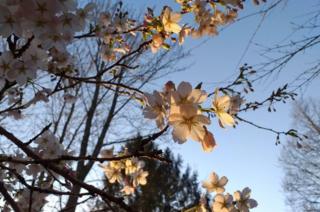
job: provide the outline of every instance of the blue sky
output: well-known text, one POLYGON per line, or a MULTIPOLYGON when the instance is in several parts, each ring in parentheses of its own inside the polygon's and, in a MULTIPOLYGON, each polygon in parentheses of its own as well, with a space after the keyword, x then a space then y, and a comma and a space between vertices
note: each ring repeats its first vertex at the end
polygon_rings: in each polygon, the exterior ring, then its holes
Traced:
MULTIPOLYGON (((181 154, 186 163, 199 172, 199 180, 206 179, 210 172, 214 170, 220 175, 225 175, 230 179, 227 188, 230 192, 249 186, 252 190, 252 196, 258 201, 259 205, 254 211, 258 212, 283 211, 290 211, 285 205, 285 200, 281 185, 283 174, 278 159, 282 146, 275 146, 275 135, 255 128, 242 122, 236 129, 219 129, 217 123, 213 123, 210 128, 218 143, 218 147, 210 154, 202 152, 201 147, 197 142, 189 141, 183 145, 174 144, 171 148, 174 152, 181 154)), ((174 74, 169 78, 177 83, 181 81, 188 81, 195 85, 200 82, 204 82, 205 88, 213 90, 216 86, 223 85, 219 83, 235 75, 238 65, 246 62, 251 65, 258 64, 264 60, 258 55, 262 51, 254 44, 250 46, 244 57, 240 60, 242 55, 261 19, 261 16, 255 16, 235 24, 226 29, 218 36, 210 39, 192 52, 192 56, 188 59, 193 65, 184 72, 174 74)), ((316 1, 299 1, 291 0, 286 6, 282 5, 271 13, 265 20, 254 38, 253 43, 258 43, 269 47, 282 41, 290 34, 293 28, 290 22, 297 21, 301 18, 316 5, 316 1)), ((271 91, 284 83, 289 82, 305 67, 312 62, 312 58, 320 52, 316 49, 312 52, 303 55, 288 65, 282 74, 262 82, 255 86, 256 91, 252 98, 261 100, 270 95, 271 91)), ((280 130, 287 130, 293 127, 291 115, 292 104, 278 105, 276 113, 268 113, 266 109, 241 115, 248 119, 265 126, 280 130)), ((173 0, 154 1, 136 0, 134 7, 144 9, 146 4, 160 8, 166 4, 176 6, 173 0)), ((312 91, 320 88, 314 83, 306 89, 299 91, 300 98, 320 97, 312 91)), ((240 17, 253 12, 263 7, 255 7, 247 0, 246 4, 247 10, 240 13, 240 17)), ((204 39, 195 41, 188 38, 185 48, 191 48, 201 43, 204 39)), ((154 89, 160 89, 167 79, 163 79, 154 84, 154 89)), ((132 1, 124 1, 131 5, 132 1)))

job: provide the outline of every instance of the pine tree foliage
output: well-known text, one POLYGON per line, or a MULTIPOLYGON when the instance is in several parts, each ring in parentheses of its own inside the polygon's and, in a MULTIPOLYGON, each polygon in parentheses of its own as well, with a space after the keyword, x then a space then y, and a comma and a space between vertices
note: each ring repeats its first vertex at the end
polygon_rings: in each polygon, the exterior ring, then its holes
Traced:
MULTIPOLYGON (((172 161, 172 163, 165 163, 154 160, 144 160, 145 164, 144 169, 149 172, 149 176, 147 177, 148 183, 135 191, 135 194, 131 196, 127 196, 126 199, 131 207, 136 209, 138 211, 180 211, 184 208, 187 208, 198 204, 201 196, 201 191, 199 185, 197 173, 192 171, 190 167, 184 168, 183 162, 180 156, 175 156, 169 148, 166 148, 163 153, 164 157, 172 161)), ((105 190, 118 196, 122 195, 118 184, 110 184, 107 180, 105 183, 105 190)), ((108 207, 110 211, 114 210, 118 211, 121 209, 111 205, 112 209, 105 203, 100 201, 96 204, 96 208, 108 211, 108 207)), ((133 142, 126 146, 129 152, 136 150, 134 149, 140 145, 135 145, 136 142, 133 142)), ((158 148, 153 144, 149 144, 146 148, 147 151, 158 148)))

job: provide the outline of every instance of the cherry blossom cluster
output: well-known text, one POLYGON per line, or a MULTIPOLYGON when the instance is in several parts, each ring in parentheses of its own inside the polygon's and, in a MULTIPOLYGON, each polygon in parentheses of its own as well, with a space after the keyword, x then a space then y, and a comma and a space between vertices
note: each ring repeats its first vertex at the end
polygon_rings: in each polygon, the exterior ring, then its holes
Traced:
POLYGON ((226 0, 220 1, 220 5, 219 5, 213 1, 193 1, 177 0, 182 5, 182 9, 184 13, 188 12, 192 12, 194 14, 195 20, 198 26, 195 28, 191 29, 191 35, 197 38, 206 35, 218 35, 218 27, 229 23, 233 21, 237 16, 237 9, 242 7, 241 1, 237 0, 230 1, 226 0))
MULTIPOLYGON (((130 195, 134 193, 135 189, 140 185, 145 185, 147 182, 146 178, 149 174, 148 172, 143 170, 145 163, 137 158, 132 156, 132 158, 122 159, 124 160, 111 161, 106 164, 100 166, 103 168, 105 175, 110 183, 114 183, 118 182, 123 187, 121 191, 126 195, 130 195)), ((109 150, 105 150, 101 153, 103 157, 114 157, 113 153, 113 149, 109 150)), ((118 154, 118 156, 126 155, 126 150, 122 153, 118 154)))
MULTIPOLYGON (((27 183, 27 179, 29 178, 34 180, 34 184, 40 189, 49 189, 53 184, 53 179, 47 171, 47 170, 40 165, 35 163, 27 163, 32 160, 32 159, 17 151, 11 158, 12 162, 1 163, 2 168, 0 176, 0 181, 4 183, 8 191, 15 191, 17 183, 27 183), (24 177, 27 177, 22 181, 20 180, 24 177), (6 170, 10 172, 4 171, 6 170)), ((70 155, 70 152, 65 150, 62 144, 60 144, 58 139, 53 133, 49 131, 44 131, 33 143, 36 145, 33 145, 32 150, 42 159, 56 159, 64 155, 70 155)), ((46 197, 50 194, 43 192, 33 191, 32 196, 30 196, 30 191, 26 189, 17 191, 15 196, 17 204, 22 211, 27 211, 30 209, 35 212, 40 211, 47 202, 46 197), (30 202, 30 198, 32 198, 32 205, 30 205, 25 203, 30 202)), ((59 162, 55 164, 64 169, 69 169, 68 164, 64 161, 59 160, 59 162)))
POLYGON ((152 41, 150 46, 153 53, 157 52, 161 48, 169 48, 168 40, 178 41, 180 45, 184 43, 185 37, 190 35, 194 38, 202 37, 207 35, 212 36, 218 34, 218 27, 232 22, 237 16, 237 9, 241 7, 240 1, 223 1, 219 2, 213 1, 189 0, 177 0, 175 1, 181 5, 181 11, 175 12, 169 7, 164 7, 164 8, 160 16, 154 16, 153 11, 149 10, 145 17, 145 24, 148 30, 144 33, 144 37, 152 36, 152 41), (190 26, 187 24, 179 24, 182 16, 188 14, 193 14, 196 26, 190 26), (174 36, 176 33, 177 37, 174 36))
POLYGON ((93 8, 93 3, 89 4, 81 9, 77 9, 77 1, 73 0, 54 0, 50 1, 42 0, 24 0, 20 1, 12 0, 5 0, 0 2, 0 36, 9 40, 13 44, 0 55, 0 89, 4 86, 5 80, 12 82, 16 82, 20 85, 24 85, 29 80, 36 79, 38 70, 48 70, 55 73, 58 69, 64 68, 72 64, 72 56, 67 52, 67 47, 73 40, 75 33, 84 30, 90 12, 93 8))
POLYGON ((130 47, 127 41, 128 39, 127 32, 131 32, 131 35, 135 35, 134 30, 130 31, 130 29, 134 27, 135 21, 128 18, 128 13, 124 13, 120 11, 112 15, 108 12, 104 12, 100 14, 99 19, 98 25, 96 27, 95 31, 97 36, 101 39, 103 44, 101 50, 101 55, 104 60, 109 61, 115 61, 118 56, 122 56, 130 51, 130 47))
POLYGON ((212 151, 216 144, 213 134, 206 128, 211 122, 208 116, 205 116, 204 113, 211 113, 215 114, 219 121, 220 126, 222 127, 235 125, 235 121, 233 116, 239 108, 242 99, 238 96, 231 97, 227 95, 219 96, 217 89, 210 108, 205 108, 201 105, 207 100, 208 94, 199 88, 192 88, 191 84, 187 82, 182 82, 176 87, 173 82, 170 81, 165 84, 163 91, 155 91, 151 94, 145 92, 146 99, 146 103, 143 114, 145 118, 151 119, 155 119, 158 128, 162 129, 167 125, 173 126, 172 134, 173 140, 181 144, 190 139, 200 142, 204 151, 208 152, 212 151))
MULTIPOLYGON (((202 186, 210 193, 214 192, 216 194, 212 203, 211 207, 213 212, 249 212, 250 209, 257 207, 258 203, 257 204, 256 200, 250 198, 251 190, 247 187, 241 191, 237 191, 232 195, 228 193, 224 193, 226 188, 224 188, 228 181, 227 177, 224 176, 220 178, 217 174, 213 172, 210 175, 208 180, 204 181, 202 186)), ((204 205, 201 206, 204 208, 204 205)))
POLYGON ((100 37, 104 44, 101 53, 104 60, 111 61, 116 60, 117 56, 124 55, 130 51, 130 47, 126 42, 130 36, 137 36, 137 33, 141 32, 144 40, 149 40, 149 46, 152 52, 156 53, 160 48, 169 49, 171 40, 172 42, 178 41, 180 45, 184 43, 185 37, 190 35, 195 38, 201 37, 206 35, 211 36, 218 34, 218 27, 228 24, 234 21, 237 16, 237 10, 243 7, 241 0, 206 1, 200 0, 177 0, 175 1, 181 5, 181 11, 174 11, 171 7, 165 6, 159 16, 155 15, 153 10, 149 8, 145 14, 143 23, 128 18, 128 13, 121 11, 121 8, 113 15, 107 12, 100 14, 99 23, 93 31, 100 37), (185 14, 191 14, 194 18, 196 26, 190 26, 187 24, 179 24, 182 18, 185 14))
POLYGON ((44 159, 53 159, 58 158, 63 155, 67 155, 70 153, 69 152, 65 150, 64 146, 60 143, 58 138, 50 131, 48 130, 49 131, 45 131, 40 137, 36 139, 34 143, 38 145, 36 146, 38 147, 34 148, 35 153, 36 151, 40 157, 44 159))
MULTIPOLYGON (((66 150, 65 150, 64 146, 60 143, 58 139, 53 133, 49 131, 45 131, 42 135, 37 138, 33 143, 36 144, 32 147, 32 149, 40 158, 45 159, 57 159, 64 155, 64 156, 69 155, 72 153, 66 150)), ((9 166, 10 169, 14 169, 17 173, 21 175, 24 171, 28 176, 32 176, 35 177, 39 175, 41 171, 45 171, 44 170, 41 165, 35 164, 30 164, 26 166, 26 165, 22 163, 24 161, 27 161, 32 159, 28 157, 27 157, 23 154, 17 151, 13 157, 12 155, 12 159, 21 161, 23 161, 20 163, 12 162, 8 162, 9 166)), ((67 167, 67 163, 64 161, 60 161, 60 162, 55 165, 58 165, 62 167, 62 168, 67 167)))
MULTIPOLYGON (((6 167, 8 169, 2 169, 1 172, 0 180, 6 184, 8 190, 13 191, 14 189, 14 183, 15 185, 18 181, 19 182, 16 175, 23 176, 25 174, 31 177, 35 177, 39 174, 42 169, 40 165, 34 164, 25 165, 24 163, 10 162, 6 162, 1 164, 3 167, 0 168, 6 167), (13 172, 17 175, 10 174, 9 175, 9 170, 15 171, 13 172)), ((26 161, 30 159, 20 152, 15 152, 15 154, 11 156, 12 160, 26 161)), ((0 155, 1 159, 2 155, 0 155)))

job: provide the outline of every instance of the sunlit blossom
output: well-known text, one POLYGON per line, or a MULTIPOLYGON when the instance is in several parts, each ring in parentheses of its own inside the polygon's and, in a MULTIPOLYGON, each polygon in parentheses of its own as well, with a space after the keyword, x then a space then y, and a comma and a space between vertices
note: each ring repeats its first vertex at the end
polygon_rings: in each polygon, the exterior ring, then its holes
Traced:
POLYGON ((134 193, 135 189, 133 186, 129 185, 125 185, 121 191, 122 192, 126 195, 130 195, 134 193))
POLYGON ((204 137, 206 133, 204 126, 210 124, 210 120, 205 116, 201 114, 200 115, 198 111, 195 107, 188 105, 187 105, 179 107, 174 113, 170 114, 169 118, 169 122, 173 127, 172 136, 173 134, 173 139, 179 143, 183 143, 189 138, 196 141, 201 141, 204 137))
POLYGON ((213 112, 216 114, 219 119, 219 123, 221 127, 230 126, 234 126, 235 124, 234 118, 227 112, 230 108, 230 97, 226 95, 224 96, 218 96, 218 90, 216 90, 214 99, 212 105, 213 112))
POLYGON ((102 166, 104 172, 110 183, 114 183, 116 182, 121 183, 123 179, 122 176, 121 169, 119 169, 112 167, 109 163, 108 165, 102 166))
POLYGON ((156 121, 157 126, 162 130, 165 124, 165 119, 167 115, 165 104, 163 97, 160 92, 154 91, 153 94, 145 93, 145 96, 147 100, 147 104, 143 112, 144 117, 150 119, 155 119, 156 121))
POLYGON ((152 53, 156 53, 162 46, 164 42, 164 38, 159 34, 154 34, 152 37, 152 41, 150 45, 150 46, 152 53))
POLYGON ((209 177, 209 179, 203 182, 202 187, 206 189, 207 189, 208 193, 209 192, 223 193, 225 190, 224 186, 226 185, 228 181, 227 177, 224 176, 220 178, 219 177, 216 173, 212 172, 209 177))
POLYGON ((178 86, 176 91, 171 92, 171 113, 175 113, 177 109, 179 110, 180 109, 176 107, 174 106, 192 105, 197 108, 199 104, 203 103, 206 100, 207 96, 206 92, 200 89, 193 89, 191 84, 183 81, 178 86))
POLYGON ((149 174, 148 172, 141 169, 138 170, 138 171, 134 173, 133 178, 133 184, 136 188, 139 185, 146 185, 147 181, 147 179, 146 179, 149 174))
POLYGON ((237 212, 237 211, 233 204, 233 200, 232 195, 228 194, 224 195, 225 194, 217 194, 214 199, 213 206, 213 212, 237 212))
POLYGON ((181 29, 181 28, 178 23, 180 21, 181 17, 181 15, 177 13, 172 12, 172 9, 168 7, 167 6, 163 12, 162 19, 162 23, 164 27, 164 30, 167 32, 179 33, 181 29))
POLYGON ((250 198, 251 190, 247 187, 240 191, 236 191, 234 194, 234 198, 236 202, 237 208, 238 208, 240 212, 249 212, 249 209, 251 209, 255 207, 257 207, 258 204, 256 200, 250 198))

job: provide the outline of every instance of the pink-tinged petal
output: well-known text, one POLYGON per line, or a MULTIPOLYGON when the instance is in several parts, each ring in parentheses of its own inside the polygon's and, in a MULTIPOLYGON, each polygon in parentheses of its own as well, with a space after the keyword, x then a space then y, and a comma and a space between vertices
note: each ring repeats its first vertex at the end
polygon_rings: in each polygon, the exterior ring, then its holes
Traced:
POLYGON ((153 119, 157 118, 158 114, 154 112, 153 108, 151 107, 146 107, 143 112, 144 117, 149 119, 153 119))
POLYGON ((207 96, 206 92, 202 90, 198 89, 193 89, 189 96, 188 95, 188 100, 194 103, 199 104, 203 103, 206 100, 207 96))
POLYGON ((229 111, 230 109, 230 114, 235 114, 239 111, 240 107, 240 105, 245 101, 239 96, 241 95, 235 95, 237 96, 232 96, 230 99, 230 106, 229 111))
POLYGON ((165 84, 164 88, 164 92, 166 92, 175 91, 176 89, 176 87, 174 83, 175 82, 169 81, 165 84))
POLYGON ((184 82, 181 82, 178 86, 177 91, 182 98, 186 98, 192 91, 192 87, 190 83, 186 82, 182 81, 184 82))
POLYGON ((171 104, 174 105, 178 105, 180 103, 181 99, 179 93, 176 91, 175 91, 171 93, 171 104))
POLYGON ((192 126, 192 127, 190 135, 191 139, 196 141, 200 141, 204 138, 205 134, 206 133, 204 128, 202 127, 204 126, 199 125, 196 125, 192 126))
POLYGON ((213 211, 216 212, 216 211, 219 212, 224 212, 224 211, 222 203, 216 202, 218 203, 214 203, 213 207, 213 211))
POLYGON ((179 111, 182 116, 189 119, 189 118, 193 118, 193 117, 197 116, 198 112, 198 108, 194 105, 186 104, 187 105, 182 105, 179 107, 179 111))
POLYGON ((163 105, 163 99, 160 92, 156 91, 154 91, 153 95, 156 103, 159 105, 163 105))
POLYGON ((174 13, 172 11, 170 15, 171 21, 176 23, 180 21, 181 19, 181 14, 177 13, 174 13))
POLYGON ((237 201, 241 200, 241 192, 239 191, 234 192, 234 196, 233 194, 235 200, 237 201))
POLYGON ((215 191, 215 192, 219 194, 220 193, 222 193, 226 190, 222 187, 217 187, 215 191))
POLYGON ((154 106, 155 104, 155 100, 152 94, 148 93, 144 93, 145 96, 148 104, 151 106, 154 106))
POLYGON ((189 132, 190 133, 188 128, 187 125, 181 124, 179 125, 174 125, 174 127, 172 133, 172 134, 174 141, 179 142, 177 143, 181 144, 187 141, 187 137, 189 136, 189 132))
POLYGON ((219 183, 218 181, 219 186, 225 186, 227 184, 228 180, 228 178, 224 176, 220 178, 219 183))
POLYGON ((204 125, 209 125, 211 123, 209 118, 203 115, 196 115, 193 120, 195 120, 193 121, 201 124, 204 125))
POLYGON ((166 8, 163 13, 162 20, 162 22, 165 26, 167 24, 170 18, 171 9, 170 8, 166 8))
POLYGON ((216 184, 218 182, 219 178, 219 176, 214 172, 212 172, 209 177, 210 181, 214 184, 216 184))
POLYGON ((170 108, 170 114, 177 114, 181 115, 180 112, 180 106, 178 106, 172 105, 170 108))
POLYGON ((164 117, 162 116, 158 116, 158 118, 156 120, 157 127, 161 130, 164 128, 164 117))
POLYGON ((230 97, 228 96, 221 96, 223 97, 218 97, 216 101, 217 101, 217 105, 219 108, 223 108, 225 110, 229 109, 230 105, 230 97))
POLYGON ((211 182, 209 181, 203 181, 202 183, 202 187, 207 189, 209 192, 209 188, 211 187, 211 182))
POLYGON ((225 199, 223 195, 221 194, 217 194, 214 199, 214 201, 220 203, 224 203, 225 201, 225 199))
POLYGON ((175 125, 180 123, 184 121, 183 116, 180 115, 182 114, 176 113, 172 113, 174 114, 170 114, 169 119, 169 124, 171 125, 175 125))
POLYGON ((215 148, 216 144, 216 142, 212 133, 208 131, 206 131, 206 135, 205 135, 203 140, 201 141, 202 147, 204 152, 210 152, 215 148))

